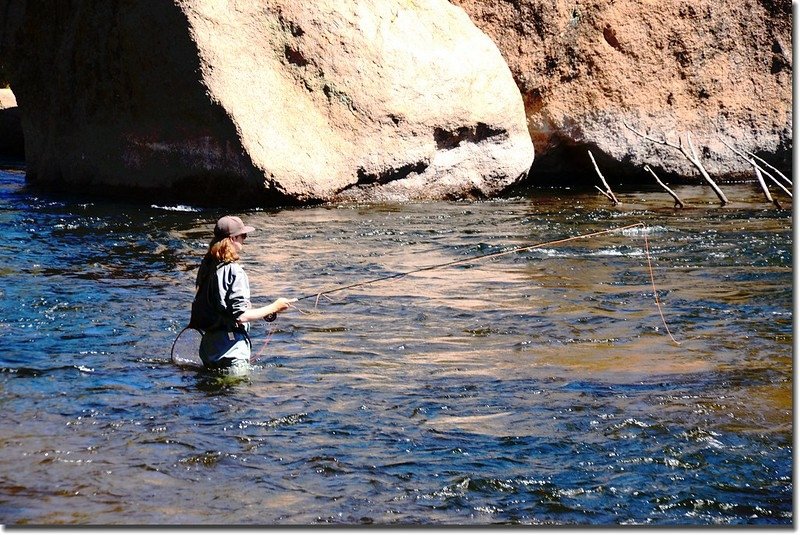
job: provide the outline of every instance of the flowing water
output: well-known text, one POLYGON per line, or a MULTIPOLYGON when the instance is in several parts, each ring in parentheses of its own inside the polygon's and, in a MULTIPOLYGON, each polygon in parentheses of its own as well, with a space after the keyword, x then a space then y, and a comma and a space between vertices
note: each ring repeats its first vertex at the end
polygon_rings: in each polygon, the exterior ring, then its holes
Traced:
POLYGON ((676 188, 693 207, 677 211, 663 192, 620 194, 623 205, 612 209, 602 195, 556 190, 485 202, 446 202, 403 205, 346 205, 238 213, 261 231, 248 237, 242 262, 249 275, 256 305, 280 296, 294 297, 422 267, 638 223, 642 227, 417 274, 303 301, 276 321, 252 326, 256 366, 248 381, 222 380, 170 360, 170 345, 187 320, 196 269, 219 211, 160 205, 147 206, 45 196, 27 191, 21 173, 0 172, 0 217, 4 238, 0 293, 0 388, 3 412, 0 457, 0 521, 4 524, 174 524, 215 525, 418 524, 691 525, 731 524, 792 525, 792 273, 792 213, 765 204, 749 184, 725 188, 734 205, 718 208, 706 187, 676 188), (670 341, 655 305, 647 264, 644 234, 648 236, 654 276, 668 327, 680 344, 670 341))

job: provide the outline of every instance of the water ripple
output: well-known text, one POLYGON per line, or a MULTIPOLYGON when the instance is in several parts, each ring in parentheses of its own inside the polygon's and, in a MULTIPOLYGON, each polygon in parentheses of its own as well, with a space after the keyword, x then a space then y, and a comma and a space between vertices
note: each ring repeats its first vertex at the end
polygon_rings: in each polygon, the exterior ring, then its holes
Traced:
MULTIPOLYGON (((342 205, 253 211, 238 214, 261 230, 249 236, 243 259, 258 304, 281 295, 304 295, 385 275, 642 222, 644 227, 404 277, 303 302, 269 326, 254 323, 252 336, 260 355, 249 380, 222 380, 193 366, 173 366, 169 346, 186 321, 198 262, 218 211, 157 204, 148 206, 54 197, 27 192, 21 175, 0 172, 0 217, 7 243, 7 262, 0 271, 0 388, 6 416, 0 435, 0 483, 5 491, 0 510, 4 524, 372 525, 687 526, 792 524, 793 385, 792 223, 786 212, 741 206, 675 211, 650 195, 633 195, 621 209, 612 209, 597 195, 557 190, 483 202, 342 205), (680 346, 670 343, 655 307, 642 236, 647 232, 658 295, 680 346)), ((760 202, 748 186, 731 186, 730 196, 760 202)), ((690 197, 701 198, 703 190, 687 186, 690 197)))

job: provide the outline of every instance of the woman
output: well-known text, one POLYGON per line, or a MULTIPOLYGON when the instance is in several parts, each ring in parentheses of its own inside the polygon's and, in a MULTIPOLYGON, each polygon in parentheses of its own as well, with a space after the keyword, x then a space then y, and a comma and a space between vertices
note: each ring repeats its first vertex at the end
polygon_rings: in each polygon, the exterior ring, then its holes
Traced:
POLYGON ((225 216, 218 220, 214 229, 214 237, 201 264, 196 281, 197 292, 192 308, 192 325, 204 332, 199 351, 199 356, 207 368, 219 370, 232 375, 248 374, 250 367, 251 346, 248 334, 250 323, 285 310, 292 300, 280 298, 268 305, 256 308, 251 307, 249 278, 238 262, 247 235, 256 229, 244 224, 240 218, 233 216, 225 216))

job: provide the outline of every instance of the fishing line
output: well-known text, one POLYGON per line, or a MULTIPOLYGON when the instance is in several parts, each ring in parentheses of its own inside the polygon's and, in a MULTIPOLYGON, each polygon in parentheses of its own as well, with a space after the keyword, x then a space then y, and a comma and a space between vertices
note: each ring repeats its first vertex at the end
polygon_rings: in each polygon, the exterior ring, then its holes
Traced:
POLYGON ((488 253, 472 257, 429 266, 390 275, 335 288, 304 296, 297 298, 298 301, 308 299, 313 297, 319 299, 320 296, 324 296, 328 294, 358 287, 382 282, 388 280, 401 278, 416 273, 440 269, 453 266, 506 255, 564 243, 571 241, 588 238, 611 233, 637 227, 644 227, 644 223, 639 223, 617 228, 541 243, 534 245, 519 247, 495 253, 488 253))
MULTIPOLYGON (((645 246, 645 253, 650 281, 654 294, 654 299, 663 325, 670 339, 676 344, 680 345, 669 329, 658 294, 651 257, 646 225, 642 222, 634 224, 560 239, 527 246, 518 247, 494 253, 488 253, 467 258, 433 265, 337 287, 306 295, 292 300, 294 302, 314 298, 316 308, 321 297, 326 297, 330 294, 387 281, 399 279, 417 273, 436 270, 445 268, 532 250, 595 237, 636 228, 642 228, 645 246)), ((187 330, 195 330, 188 326, 179 332, 172 345, 171 356, 173 362, 184 361, 185 356, 181 355, 177 357, 175 352, 178 341, 187 330)), ((257 360, 265 350, 275 332, 273 326, 261 348, 251 360, 257 360)), ((308 313, 295 306, 290 304, 289 306, 302 313, 308 313)), ((266 318, 271 322, 275 318, 266 318)))
POLYGON ((644 235, 645 249, 646 256, 650 278, 654 294, 654 298, 663 324, 668 335, 675 344, 680 345, 680 343, 675 339, 670 330, 666 321, 658 295, 658 291, 655 284, 655 281, 649 248, 649 243, 646 229, 643 235, 644 235))
POLYGON ((658 295, 651 259, 646 225, 642 222, 634 224, 560 239, 527 246, 518 247, 494 253, 488 253, 471 257, 433 265, 346 285, 303 296, 296 299, 297 301, 315 298, 315 308, 321 297, 337 292, 405 277, 412 274, 440 269, 487 259, 508 255, 583 239, 587 239, 603 235, 627 230, 638 227, 644 229, 645 251, 651 284, 653 288, 656 304, 663 324, 669 336, 674 343, 680 344, 673 336, 667 324, 658 295))
POLYGON ((271 326, 270 330, 266 338, 261 347, 255 354, 251 356, 250 361, 251 365, 258 360, 259 360, 270 342, 275 331, 275 327, 271 326))

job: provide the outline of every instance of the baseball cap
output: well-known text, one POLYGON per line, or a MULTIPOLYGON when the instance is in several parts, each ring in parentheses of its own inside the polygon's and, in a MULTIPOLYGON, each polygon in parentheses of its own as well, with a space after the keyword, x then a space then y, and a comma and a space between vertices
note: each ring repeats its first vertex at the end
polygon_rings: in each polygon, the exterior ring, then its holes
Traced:
POLYGON ((243 234, 249 233, 255 231, 254 227, 245 225, 239 217, 233 216, 224 216, 218 220, 215 226, 214 231, 215 238, 220 239, 237 236, 243 234))

